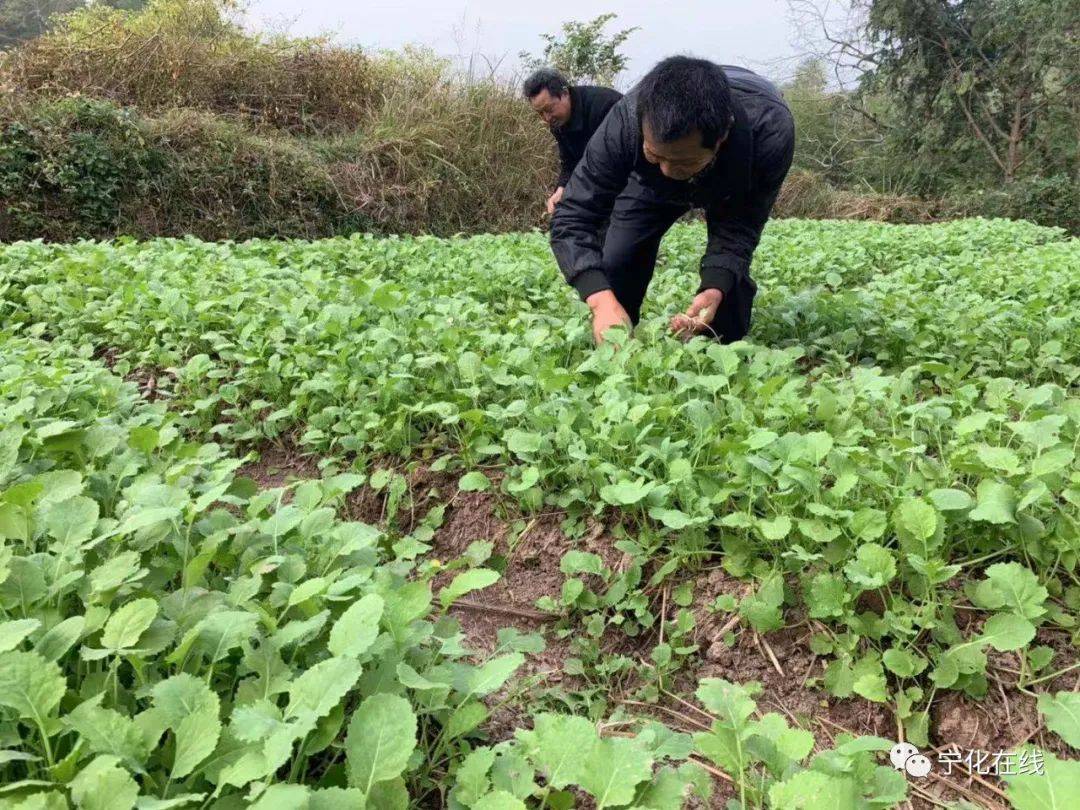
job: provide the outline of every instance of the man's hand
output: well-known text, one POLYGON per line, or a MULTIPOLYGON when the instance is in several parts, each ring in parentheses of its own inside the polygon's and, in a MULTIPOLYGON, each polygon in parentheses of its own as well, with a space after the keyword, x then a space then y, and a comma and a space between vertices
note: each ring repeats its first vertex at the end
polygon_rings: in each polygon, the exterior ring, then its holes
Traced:
POLYGON ((564 191, 564 187, 560 185, 546 201, 546 210, 549 215, 553 215, 556 204, 561 201, 564 191))
POLYGON ((680 314, 673 316, 670 322, 670 329, 677 336, 684 340, 702 332, 711 331, 711 323, 723 298, 722 292, 717 289, 706 289, 697 294, 684 314, 680 314))
POLYGON ((595 293, 586 298, 586 302, 592 312, 593 320, 593 335, 597 344, 602 343, 604 332, 612 326, 625 325, 628 329, 632 327, 632 320, 609 288, 595 293))

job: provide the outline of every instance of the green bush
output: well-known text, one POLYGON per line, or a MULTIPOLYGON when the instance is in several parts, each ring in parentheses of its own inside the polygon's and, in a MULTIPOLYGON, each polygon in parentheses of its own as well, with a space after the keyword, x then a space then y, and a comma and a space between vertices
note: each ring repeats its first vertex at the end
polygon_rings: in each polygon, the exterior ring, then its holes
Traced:
POLYGON ((173 110, 158 118, 146 119, 143 125, 149 139, 170 158, 164 170, 154 183, 154 194, 126 212, 117 226, 122 233, 193 235, 211 239, 239 239, 276 233, 286 237, 311 237, 374 228, 376 224, 353 214, 347 201, 338 194, 326 164, 305 139, 258 134, 234 121, 216 115, 188 110, 173 110))
POLYGON ((57 238, 70 238, 109 229, 120 219, 122 210, 133 200, 144 199, 150 191, 152 180, 166 162, 166 156, 148 142, 137 114, 106 102, 87 98, 69 98, 46 104, 17 105, 0 111, 0 222, 0 239, 45 232, 57 238))
POLYGON ((990 217, 1005 217, 1017 219, 1028 219, 1039 224, 1060 226, 1074 233, 1080 232, 1080 187, 1075 179, 1064 172, 1043 177, 1036 176, 1019 179, 1009 185, 997 188, 973 190, 962 197, 959 204, 964 210, 990 217))

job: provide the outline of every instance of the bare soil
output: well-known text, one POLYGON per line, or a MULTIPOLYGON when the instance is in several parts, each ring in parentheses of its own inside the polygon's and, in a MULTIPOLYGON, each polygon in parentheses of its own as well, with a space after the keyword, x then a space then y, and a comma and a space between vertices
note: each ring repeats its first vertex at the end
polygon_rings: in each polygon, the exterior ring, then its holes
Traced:
MULTIPOLYGON (((168 385, 172 380, 172 375, 163 369, 148 367, 138 367, 123 376, 124 380, 135 384, 143 398, 150 402, 168 398, 167 393, 162 390, 162 385, 168 385)), ((111 347, 100 349, 94 357, 105 364, 108 369, 113 370, 120 358, 121 350, 111 347)))

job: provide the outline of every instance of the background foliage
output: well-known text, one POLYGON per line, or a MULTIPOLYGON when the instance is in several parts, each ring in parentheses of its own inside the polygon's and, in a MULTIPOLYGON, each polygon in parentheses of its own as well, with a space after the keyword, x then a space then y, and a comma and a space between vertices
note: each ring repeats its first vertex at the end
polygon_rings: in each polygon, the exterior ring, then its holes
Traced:
MULTIPOLYGON (((543 191, 555 178, 556 154, 549 133, 521 101, 518 86, 489 76, 459 74, 429 53, 413 49, 396 54, 370 54, 322 41, 250 36, 230 22, 230 7, 215 0, 154 0, 138 15, 97 4, 60 19, 50 32, 0 56, 0 196, 0 240, 40 237, 63 240, 85 236, 191 234, 214 239, 272 235, 315 237, 363 230, 444 234, 529 228, 543 225, 543 191), (96 156, 92 161, 77 157, 83 147, 96 156)), ((806 143, 806 158, 781 199, 778 215, 923 220, 948 208, 854 183, 853 157, 815 159, 806 143)), ((573 49, 588 63, 611 72, 623 64, 617 48, 600 28, 574 27, 572 36, 608 44, 573 49)), ((805 95, 801 108, 810 119, 823 92, 820 88, 805 95)), ((817 142, 828 132, 848 132, 847 126, 825 117, 817 142)))
POLYGON ((545 45, 539 58, 523 51, 520 55, 523 66, 529 70, 544 66, 555 67, 573 83, 614 87, 618 75, 626 68, 627 58, 617 50, 639 28, 627 28, 609 35, 604 33, 604 28, 618 16, 607 12, 586 23, 572 21, 564 24, 560 35, 542 34, 545 45))

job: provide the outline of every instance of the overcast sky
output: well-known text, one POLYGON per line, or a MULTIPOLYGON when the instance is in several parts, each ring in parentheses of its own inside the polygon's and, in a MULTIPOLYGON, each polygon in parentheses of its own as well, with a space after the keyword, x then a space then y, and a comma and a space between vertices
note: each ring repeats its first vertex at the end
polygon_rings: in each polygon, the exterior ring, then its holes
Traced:
POLYGON ((778 81, 790 77, 800 49, 786 0, 756 0, 747 3, 728 0, 665 0, 637 3, 583 0, 546 0, 536 3, 522 3, 511 0, 379 0, 357 3, 335 0, 248 0, 247 22, 252 27, 288 31, 295 35, 333 33, 339 41, 374 49, 397 49, 409 43, 427 46, 464 64, 476 53, 499 65, 500 74, 511 74, 518 66, 518 52, 525 50, 538 54, 543 44, 538 34, 558 31, 565 20, 588 20, 611 10, 620 16, 607 30, 639 26, 622 50, 631 58, 628 68, 618 83, 624 88, 631 84, 661 57, 682 52, 724 63, 746 65, 778 81))

